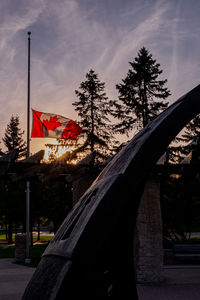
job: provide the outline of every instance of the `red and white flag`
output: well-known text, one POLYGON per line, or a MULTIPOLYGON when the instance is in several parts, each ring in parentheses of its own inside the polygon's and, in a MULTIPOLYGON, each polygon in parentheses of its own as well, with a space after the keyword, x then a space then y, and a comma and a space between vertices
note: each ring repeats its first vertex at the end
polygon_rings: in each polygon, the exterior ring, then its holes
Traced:
POLYGON ((35 137, 42 138, 55 138, 66 139, 75 140, 82 130, 82 128, 72 120, 68 118, 66 118, 62 116, 50 113, 45 113, 37 111, 32 109, 33 116, 32 133, 32 138, 37 138, 35 137))

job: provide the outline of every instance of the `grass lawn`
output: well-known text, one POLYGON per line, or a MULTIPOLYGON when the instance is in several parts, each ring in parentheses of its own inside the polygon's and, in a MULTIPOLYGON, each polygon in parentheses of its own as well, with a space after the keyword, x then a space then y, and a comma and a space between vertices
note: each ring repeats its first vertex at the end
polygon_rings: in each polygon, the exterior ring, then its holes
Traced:
MULTIPOLYGON (((40 260, 42 255, 48 244, 49 243, 46 243, 42 244, 37 244, 30 247, 30 253, 31 263, 29 264, 21 263, 24 265, 26 265, 32 267, 36 267, 38 264, 40 260)), ((3 258, 14 258, 15 256, 15 246, 10 246, 6 245, 0 247, 0 259, 3 258)))
POLYGON ((0 258, 14 258, 15 252, 14 254, 15 250, 15 247, 14 246, 10 246, 4 245, 6 246, 1 246, 0 249, 0 258))
MULTIPOLYGON (((51 235, 46 234, 48 235, 41 235, 40 241, 49 241, 54 237, 51 235)), ((5 236, 5 234, 1 234, 0 237, 0 244, 4 243, 7 244, 6 234, 5 236)), ((33 235, 33 242, 36 242, 37 240, 37 235, 33 235)), ((15 240, 15 234, 12 235, 13 243, 15 240)))
POLYGON ((166 249, 174 248, 173 247, 174 244, 200 244, 200 238, 198 237, 192 237, 185 240, 175 240, 175 239, 173 240, 169 238, 164 237, 163 243, 163 247, 166 249))
MULTIPOLYGON (((42 235, 40 242, 40 244, 34 244, 34 245, 30 247, 30 253, 31 263, 29 264, 22 263, 25 265, 32 267, 36 267, 38 264, 44 251, 46 248, 49 242, 52 238, 52 236, 48 235, 42 235)), ((0 245, 1 243, 0 250, 0 259, 3 258, 14 258, 15 256, 15 246, 13 245, 6 245, 7 241, 3 240, 3 242, 2 244, 2 240, 0 240, 0 245)), ((36 241, 37 237, 37 235, 34 240, 34 242, 36 241)), ((13 236, 13 240, 14 242, 14 238, 13 236)))

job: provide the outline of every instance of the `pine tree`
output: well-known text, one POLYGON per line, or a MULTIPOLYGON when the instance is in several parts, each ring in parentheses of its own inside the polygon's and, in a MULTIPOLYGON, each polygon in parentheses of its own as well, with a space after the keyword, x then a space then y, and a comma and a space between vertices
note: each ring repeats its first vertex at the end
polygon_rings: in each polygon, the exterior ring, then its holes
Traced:
POLYGON ((4 143, 8 150, 8 152, 12 150, 17 150, 16 160, 18 160, 20 158, 25 156, 26 148, 26 144, 23 139, 24 130, 22 133, 21 130, 19 127, 19 118, 17 115, 16 117, 12 115, 9 123, 6 128, 4 138, 2 139, 4 143))
POLYGON ((181 136, 176 138, 176 142, 180 143, 179 144, 178 146, 172 146, 169 148, 170 154, 170 158, 172 162, 181 162, 185 157, 191 153, 192 153, 192 163, 200 163, 200 114, 199 114, 190 122, 186 125, 184 130, 181 136))
POLYGON ((77 111, 80 118, 80 125, 83 129, 79 137, 84 137, 84 141, 82 145, 77 150, 86 154, 92 153, 95 161, 103 160, 107 158, 111 153, 111 145, 113 138, 112 131, 112 127, 109 120, 110 108, 111 101, 108 101, 105 91, 105 83, 100 81, 97 74, 91 69, 86 75, 86 80, 80 84, 79 90, 74 91, 79 99, 72 104, 76 107, 75 110, 77 111))
POLYGON ((158 80, 158 76, 163 72, 160 69, 160 64, 156 63, 156 60, 152 59, 152 56, 144 46, 139 51, 133 62, 130 61, 131 69, 129 69, 126 78, 122 79, 122 83, 116 85, 119 95, 119 102, 115 101, 115 105, 116 109, 112 115, 121 121, 115 126, 115 132, 122 134, 126 133, 128 135, 129 131, 136 128, 140 129, 146 126, 150 121, 167 107, 169 103, 163 103, 163 101, 157 101, 157 99, 166 99, 170 95, 170 91, 166 88, 164 86, 168 80, 158 80))
MULTIPOLYGON (((2 150, 0 146, 0 155, 1 157, 4 153, 3 154, 2 150)), ((0 143, 1 145, 1 141, 0 143)))

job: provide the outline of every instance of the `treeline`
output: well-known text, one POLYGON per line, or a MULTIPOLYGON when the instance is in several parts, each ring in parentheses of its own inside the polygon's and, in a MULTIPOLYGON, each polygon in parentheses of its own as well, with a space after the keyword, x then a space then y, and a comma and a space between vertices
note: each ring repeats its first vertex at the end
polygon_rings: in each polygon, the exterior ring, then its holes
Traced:
MULTIPOLYGON (((75 158, 79 160, 81 152, 81 159, 91 153, 93 154, 93 164, 98 163, 105 160, 120 150, 125 143, 121 144, 119 135, 129 138, 130 136, 135 134, 144 127, 168 106, 167 98, 172 94, 166 86, 167 79, 159 79, 162 72, 160 66, 144 46, 142 47, 137 54, 133 61, 129 63, 129 68, 125 77, 116 86, 118 93, 118 99, 107 99, 105 88, 105 82, 101 82, 97 73, 93 69, 89 70, 84 81, 80 84, 79 89, 75 90, 77 100, 72 104, 79 117, 79 123, 83 130, 76 141, 75 148, 72 154, 70 153, 69 161, 75 158)), ((199 146, 200 117, 198 114, 186 127, 184 132, 181 137, 177 137, 175 146, 170 146, 167 154, 171 162, 179 162, 195 147, 199 146)), ((26 152, 26 144, 23 138, 24 131, 19 128, 19 117, 12 115, 10 122, 7 126, 4 136, 2 140, 8 152, 14 149, 17 150, 17 156, 15 160, 19 160, 25 156, 26 152)), ((70 143, 61 139, 60 144, 70 143)), ((51 160, 55 159, 52 155, 51 160)), ((1 151, 0 155, 4 155, 1 151)))
MULTIPOLYGON (((77 99, 73 104, 79 118, 79 124, 83 129, 76 142, 76 146, 72 153, 69 154, 69 161, 75 159, 79 159, 92 153, 92 159, 91 164, 93 165, 106 160, 120 150, 123 144, 120 144, 118 136, 121 135, 129 138, 130 134, 135 134, 144 127, 168 106, 167 98, 172 94, 166 86, 168 79, 159 79, 162 72, 160 66, 145 47, 141 47, 133 61, 129 63, 129 68, 126 75, 116 86, 118 97, 117 99, 108 99, 105 89, 106 89, 105 82, 101 82, 97 73, 92 69, 87 72, 85 79, 75 91, 77 99)), ((40 223, 42 218, 54 224, 55 230, 70 209, 72 201, 71 200, 70 189, 65 187, 64 182, 46 183, 45 185, 38 181, 31 183, 32 223, 40 223), (59 221, 55 220, 57 215, 59 221)), ((24 224, 25 208, 25 189, 24 182, 13 183, 1 180, 0 185, 1 202, 0 203, 0 219, 2 224, 10 224, 9 227, 12 228, 14 224, 24 224)), ((199 153, 200 123, 200 116, 197 116, 187 125, 183 135, 175 140, 179 143, 174 147, 170 146, 167 152, 167 158, 169 162, 179 162, 192 151, 199 153)), ((5 134, 2 140, 8 152, 15 149, 17 153, 16 161, 25 157, 26 149, 26 144, 23 138, 24 132, 19 128, 19 116, 12 116, 6 129, 5 134)), ((175 195, 170 194, 170 189, 163 201, 174 201, 175 195)), ((197 161, 200 159, 198 154, 197 161)), ((0 155, 4 155, 1 151, 0 155)))
MULTIPOLYGON (((79 89, 74 90, 78 100, 72 103, 78 114, 80 124, 83 129, 78 139, 75 150, 73 154, 73 158, 81 153, 85 156, 89 153, 94 154, 93 163, 97 163, 108 158, 117 152, 121 146, 119 141, 116 137, 117 133, 129 137, 130 133, 135 133, 145 126, 156 116, 168 106, 167 98, 171 92, 165 87, 167 80, 160 80, 159 77, 162 72, 160 66, 144 46, 142 47, 133 61, 129 63, 129 68, 126 76, 116 86, 118 93, 118 99, 108 99, 105 90, 105 82, 101 82, 97 73, 91 69, 86 75, 85 81, 81 82, 79 89)), ((19 130, 19 117, 12 116, 10 122, 7 127, 3 140, 4 144, 8 150, 17 149, 19 154, 17 160, 25 154, 25 144, 22 139, 23 132, 19 130)))
MULTIPOLYGON (((64 181, 42 182, 37 179, 31 181, 30 188, 30 209, 31 215, 30 224, 31 232, 33 227, 37 227, 38 237, 38 241, 40 238, 40 226, 47 226, 52 232, 56 232, 69 211, 72 209, 72 197, 71 186, 64 181)), ((12 233, 20 229, 20 232, 26 232, 26 182, 22 180, 15 182, 5 179, 3 180, 0 180, 0 193, 1 197, 0 204, 0 227, 7 230, 7 239, 9 243, 12 243, 12 233)))

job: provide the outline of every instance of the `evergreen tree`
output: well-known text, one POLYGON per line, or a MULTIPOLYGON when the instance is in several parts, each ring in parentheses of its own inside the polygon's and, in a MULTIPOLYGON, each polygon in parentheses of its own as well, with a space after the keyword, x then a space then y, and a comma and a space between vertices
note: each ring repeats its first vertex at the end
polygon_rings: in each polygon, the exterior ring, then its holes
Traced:
MULTIPOLYGON (((1 157, 4 153, 3 154, 2 150, 0 146, 0 155, 1 157)), ((1 141, 0 143, 1 145, 1 141)))
POLYGON ((160 64, 156 63, 156 60, 152 59, 152 56, 145 47, 144 47, 139 50, 138 55, 133 62, 130 62, 131 67, 128 71, 127 76, 122 81, 122 83, 116 85, 119 95, 119 102, 115 101, 116 110, 114 111, 113 116, 119 119, 119 123, 115 125, 115 132, 123 134, 126 132, 127 136, 129 131, 135 128, 139 129, 145 127, 150 121, 167 107, 169 104, 162 101, 157 101, 157 99, 166 99, 170 95, 170 91, 164 87, 167 81, 168 80, 158 80, 158 76, 163 72, 160 69, 160 64))
POLYGON ((185 146, 184 148, 183 146, 183 151, 188 152, 192 151, 194 155, 193 156, 193 160, 195 159, 196 161, 196 158, 199 164, 200 160, 200 114, 199 114, 189 123, 186 125, 185 130, 182 136, 183 137, 178 140, 184 142, 185 146), (194 156, 195 154, 195 158, 194 156))
POLYGON ((190 153, 192 153, 192 163, 200 163, 200 114, 199 114, 190 122, 186 125, 182 135, 180 136, 182 137, 177 137, 175 141, 179 143, 179 145, 177 146, 172 146, 169 148, 170 154, 170 158, 172 162, 180 162, 190 153))
POLYGON ((80 125, 83 129, 79 137, 84 137, 84 141, 82 145, 78 148, 77 152, 84 152, 87 156, 87 154, 92 153, 95 158, 92 162, 96 161, 103 160, 108 157, 111 153, 111 144, 113 140, 112 129, 109 118, 111 101, 108 101, 105 91, 105 83, 100 81, 97 74, 91 69, 86 75, 86 80, 80 84, 80 90, 76 90, 75 92, 79 100, 74 102, 73 104, 81 120, 80 125))
POLYGON ((25 156, 26 150, 26 144, 23 139, 24 130, 22 133, 21 130, 19 127, 19 118, 17 115, 16 117, 12 115, 9 123, 6 128, 4 138, 2 139, 4 143, 8 150, 8 152, 12 150, 17 150, 17 153, 16 160, 20 158, 25 156))

